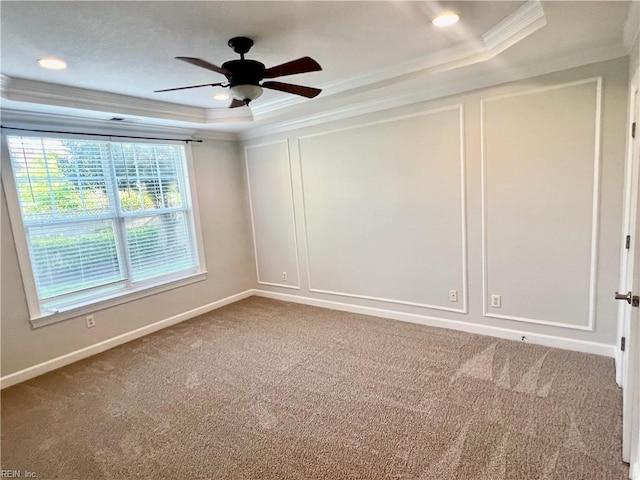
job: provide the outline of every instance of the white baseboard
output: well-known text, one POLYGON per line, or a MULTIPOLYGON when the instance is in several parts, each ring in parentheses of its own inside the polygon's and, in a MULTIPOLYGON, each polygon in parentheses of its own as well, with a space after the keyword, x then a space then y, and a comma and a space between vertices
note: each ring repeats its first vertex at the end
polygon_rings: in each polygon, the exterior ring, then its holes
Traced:
POLYGON ((98 343, 27 368, 0 378, 0 388, 3 389, 118 346, 162 329, 254 295, 262 297, 342 311, 449 329, 519 341, 525 336, 525 342, 546 346, 600 355, 615 358, 615 346, 592 342, 502 328, 396 311, 356 305, 301 296, 255 289, 251 289, 168 318, 98 343))
POLYGON ((159 321, 95 344, 13 373, 0 378, 0 389, 3 389, 86 358, 173 325, 254 295, 252 289, 242 292, 159 321))
POLYGON ((288 294, 261 290, 253 290, 252 294, 257 296, 331 309, 391 319, 430 326, 443 328, 506 339, 520 341, 525 337, 525 342, 544 346, 600 355, 613 358, 615 354, 615 346, 611 345, 543 334, 539 334, 504 328, 445 319, 422 315, 356 305, 288 294))

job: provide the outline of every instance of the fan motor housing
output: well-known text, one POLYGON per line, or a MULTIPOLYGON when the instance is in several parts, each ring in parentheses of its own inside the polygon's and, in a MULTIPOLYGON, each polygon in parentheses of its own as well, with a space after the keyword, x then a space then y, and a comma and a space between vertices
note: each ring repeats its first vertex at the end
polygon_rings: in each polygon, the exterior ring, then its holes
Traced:
POLYGON ((264 78, 264 73, 266 69, 265 65, 263 63, 253 60, 234 60, 223 63, 222 68, 228 71, 225 75, 229 81, 230 86, 241 85, 245 84, 258 85, 260 81, 264 78))

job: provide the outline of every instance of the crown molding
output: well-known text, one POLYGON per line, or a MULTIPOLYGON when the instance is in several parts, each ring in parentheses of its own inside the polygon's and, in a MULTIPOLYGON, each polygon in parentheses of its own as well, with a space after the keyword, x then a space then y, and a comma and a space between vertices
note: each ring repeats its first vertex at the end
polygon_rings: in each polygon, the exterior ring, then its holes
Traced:
POLYGON ((225 132, 206 130, 196 130, 192 136, 195 139, 236 142, 240 140, 238 133, 232 132, 225 132))
POLYGON ((623 42, 628 54, 632 51, 640 35, 640 2, 636 1, 630 2, 629 11, 623 30, 623 42))
POLYGON ((195 129, 171 126, 151 125, 134 120, 114 121, 53 113, 46 113, 8 109, 2 109, 1 113, 3 127, 9 129, 13 128, 52 129, 63 129, 68 130, 72 133, 83 133, 118 134, 161 134, 166 136, 180 138, 193 136, 195 129))
POLYGON ((252 128, 239 133, 239 140, 246 141, 261 137, 286 133, 294 130, 371 113, 410 105, 507 83, 523 80, 541 75, 614 59, 626 56, 624 49, 620 44, 613 44, 588 52, 579 52, 541 61, 531 64, 518 65, 509 69, 491 69, 481 74, 469 75, 467 71, 452 72, 446 82, 426 85, 421 89, 399 94, 383 96, 383 92, 374 99, 366 99, 359 101, 350 98, 349 105, 308 114, 303 117, 271 123, 267 125, 252 128))
POLYGON ((198 107, 193 107, 162 102, 117 94, 19 78, 11 78, 9 86, 2 94, 3 98, 14 101, 49 105, 88 110, 172 120, 201 123, 204 118, 204 110, 198 107))
POLYGON ((8 129, 15 128, 27 128, 49 130, 53 128, 67 130, 72 133, 126 134, 143 135, 160 135, 182 139, 186 137, 197 139, 210 140, 239 141, 238 135, 233 132, 225 132, 201 130, 191 127, 182 127, 148 124, 143 121, 127 119, 116 122, 108 120, 50 113, 45 113, 8 109, 2 109, 1 113, 3 126, 8 129))
POLYGON ((239 107, 235 108, 218 108, 204 109, 205 117, 205 121, 201 123, 211 124, 216 123, 226 123, 249 122, 253 121, 254 118, 252 109, 245 107, 239 107))
POLYGON ((500 52, 520 41, 544 26, 547 22, 541 2, 538 0, 529 0, 510 15, 501 21, 493 27, 482 36, 486 50, 489 52, 495 51, 500 52))
POLYGON ((159 119, 200 124, 208 124, 238 122, 247 122, 253 119, 251 111, 243 108, 231 109, 208 109, 141 98, 93 90, 19 78, 13 78, 4 76, 2 83, 3 87, 1 94, 7 100, 102 112, 109 112, 115 114, 159 119))
MULTIPOLYGON (((351 97, 349 104, 338 108, 331 108, 306 115, 300 118, 271 123, 264 126, 258 126, 240 133, 215 131, 200 129, 195 125, 181 127, 149 124, 143 119, 128 119, 117 123, 109 120, 72 115, 28 111, 6 108, 1 110, 2 122, 9 127, 50 129, 54 124, 57 129, 64 129, 81 133, 117 133, 161 134, 168 136, 200 138, 208 140, 243 141, 361 115, 436 99, 448 95, 452 95, 566 69, 613 59, 627 55, 621 43, 602 47, 596 51, 582 51, 533 64, 529 64, 508 70, 508 76, 503 69, 499 72, 492 70, 482 75, 468 75, 463 71, 452 73, 449 81, 426 85, 423 89, 401 94, 378 96, 374 99, 364 99, 358 102, 355 95, 351 97)), ((0 76, 0 81, 4 83, 12 80, 5 76, 0 76)), ((384 93, 381 86, 378 90, 384 93)))
MULTIPOLYGON (((452 69, 458 61, 484 53, 483 48, 468 44, 441 51, 434 55, 414 59, 390 66, 360 74, 351 76, 347 78, 321 84, 319 86, 323 91, 323 98, 339 93, 373 85, 415 73, 449 65, 452 69)), ((271 113, 281 109, 295 105, 305 101, 295 97, 285 97, 274 101, 252 107, 256 119, 266 118, 271 113)))
MULTIPOLYGON (((439 73, 471 65, 489 60, 546 25, 546 19, 542 5, 539 0, 529 0, 485 33, 480 42, 471 42, 444 50, 432 55, 413 59, 376 70, 319 85, 323 90, 323 97, 367 86, 372 86, 387 81, 401 77, 407 78, 413 74, 439 73)), ((278 110, 295 105, 304 101, 296 97, 287 97, 252 107, 256 119, 268 118, 270 114, 278 110)))
POLYGON ((10 81, 10 77, 6 76, 7 75, 0 74, 0 93, 4 93, 5 91, 9 86, 10 81))

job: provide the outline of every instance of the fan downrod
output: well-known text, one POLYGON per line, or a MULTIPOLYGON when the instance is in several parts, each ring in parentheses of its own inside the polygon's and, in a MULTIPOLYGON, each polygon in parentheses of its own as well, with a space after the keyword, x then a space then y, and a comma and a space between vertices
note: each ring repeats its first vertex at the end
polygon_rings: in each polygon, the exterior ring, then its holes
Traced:
POLYGON ((235 37, 231 38, 228 42, 228 46, 232 48, 237 54, 240 54, 242 59, 244 59, 244 55, 250 50, 254 43, 252 39, 247 37, 243 37, 235 37))

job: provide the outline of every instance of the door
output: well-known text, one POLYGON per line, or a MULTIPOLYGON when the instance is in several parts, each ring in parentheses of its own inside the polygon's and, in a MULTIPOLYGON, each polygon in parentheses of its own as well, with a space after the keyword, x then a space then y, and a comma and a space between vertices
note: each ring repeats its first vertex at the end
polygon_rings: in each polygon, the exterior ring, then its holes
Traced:
MULTIPOLYGON (((623 400, 631 405, 623 410, 623 415, 628 415, 623 418, 623 428, 627 433, 630 452, 630 478, 638 480, 640 476, 640 322, 640 266, 640 262, 636 260, 631 277, 631 292, 627 294, 627 298, 631 297, 631 305, 627 307, 629 311, 629 323, 631 338, 628 354, 629 359, 628 366, 628 377, 630 384, 623 392, 623 400)), ((637 220, 638 210, 640 203, 640 187, 638 183, 640 172, 636 169, 635 198, 635 230, 633 250, 636 256, 640 256, 640 224, 637 220)), ((636 148, 636 167, 639 163, 637 157, 640 149, 636 148)))
MULTIPOLYGON (((625 228, 623 235, 623 251, 621 259, 620 291, 616 293, 616 299, 620 301, 619 310, 619 319, 623 336, 626 340, 625 351, 620 363, 621 369, 621 377, 620 382, 623 388, 623 460, 630 462, 630 477, 640 480, 640 309, 637 304, 640 297, 640 225, 638 219, 640 199, 640 133, 637 126, 632 128, 633 133, 630 139, 626 173, 624 218, 625 228)), ((633 125, 637 125, 640 118, 640 91, 638 87, 639 74, 637 72, 632 83, 630 118, 633 125)))
MULTIPOLYGON (((631 329, 634 336, 629 353, 634 358, 629 372, 634 378, 628 401, 631 401, 631 419, 628 428, 630 436, 630 447, 631 451, 630 460, 630 477, 636 480, 640 480, 640 337, 640 306, 640 265, 640 261, 636 261, 633 271, 633 277, 632 304, 629 317, 631 329)), ((635 242, 634 248, 636 255, 640 255, 640 228, 638 228, 640 222, 636 221, 635 242)), ((636 183, 636 208, 640 203, 640 189, 638 183, 636 183)), ((625 418, 623 423, 629 423, 625 418)), ((636 220, 637 220, 637 216, 638 210, 636 210, 636 220)), ((636 154, 640 153, 636 148, 636 154)))

